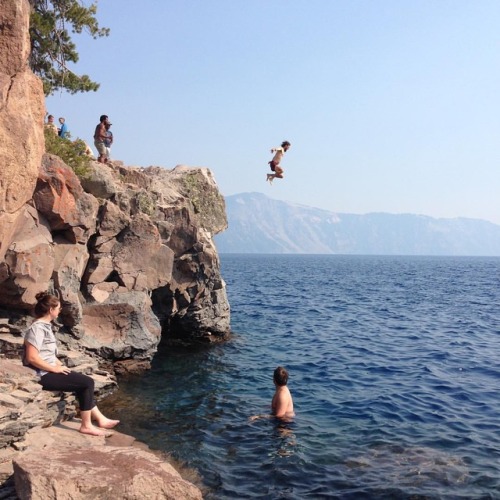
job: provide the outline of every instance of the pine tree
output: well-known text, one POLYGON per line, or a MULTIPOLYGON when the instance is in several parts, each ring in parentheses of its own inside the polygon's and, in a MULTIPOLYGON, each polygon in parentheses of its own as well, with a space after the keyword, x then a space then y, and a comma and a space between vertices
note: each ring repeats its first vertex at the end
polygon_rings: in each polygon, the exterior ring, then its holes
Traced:
POLYGON ((68 63, 76 63, 79 57, 76 47, 71 38, 69 30, 74 34, 86 32, 95 39, 109 35, 109 28, 100 28, 96 18, 97 2, 93 2, 87 8, 79 0, 29 0, 31 5, 30 26, 31 50, 29 62, 31 68, 43 81, 45 95, 49 95, 62 88, 72 94, 79 92, 97 91, 99 84, 91 80, 88 75, 77 75, 68 68, 68 63))

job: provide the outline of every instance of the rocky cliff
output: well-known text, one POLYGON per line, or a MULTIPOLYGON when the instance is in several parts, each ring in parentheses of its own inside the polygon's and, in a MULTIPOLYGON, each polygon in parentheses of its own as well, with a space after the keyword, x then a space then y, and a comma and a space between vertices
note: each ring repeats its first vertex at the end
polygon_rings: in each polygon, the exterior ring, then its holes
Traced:
MULTIPOLYGON (((103 165, 92 161, 89 174, 81 179, 59 158, 45 153, 43 122, 45 111, 42 83, 28 69, 29 41, 29 0, 5 0, 0 13, 0 428, 0 479, 4 480, 13 471, 11 458, 24 450, 26 433, 72 417, 76 412, 73 396, 41 391, 31 371, 20 364, 21 333, 32 321, 30 314, 37 292, 47 290, 59 296, 63 307, 56 333, 66 365, 94 376, 101 397, 117 386, 114 373, 147 368, 160 341, 186 345, 221 341, 229 336, 229 306, 212 237, 227 227, 225 204, 209 169, 178 166, 172 169, 125 166, 120 162, 103 165)), ((163 469, 158 474, 158 490, 167 499, 164 476, 163 469)), ((22 498, 36 498, 25 487, 22 498)), ((47 447, 40 455, 40 461, 52 451, 47 447)), ((83 493, 72 498, 91 498, 92 493, 83 493)), ((24 459, 19 457, 18 467, 21 477, 24 459)))
POLYGON ((61 334, 69 345, 78 345, 110 361, 122 364, 151 359, 161 338, 169 342, 187 344, 225 339, 229 332, 229 308, 212 236, 227 227, 224 200, 209 169, 179 166, 171 170, 158 167, 142 168, 93 163, 90 175, 82 181, 57 157, 44 154, 43 129, 44 101, 41 84, 26 67, 29 44, 26 38, 28 17, 27 2, 10 1, 2 12, 0 81, 2 85, 0 175, 0 315, 17 327, 25 322, 37 292, 48 289, 59 295, 62 301, 61 334))
POLYGON ((0 280, 0 313, 17 327, 23 323, 38 291, 48 289, 59 295, 63 306, 60 332, 62 341, 73 347, 77 344, 122 368, 128 364, 151 360, 162 337, 166 342, 188 344, 224 340, 229 332, 229 308, 212 235, 226 228, 224 202, 209 169, 178 166, 171 170, 158 167, 141 168, 93 163, 88 177, 80 182, 73 172, 57 156, 43 155, 31 200, 20 209, 1 267, 2 273, 0 280))

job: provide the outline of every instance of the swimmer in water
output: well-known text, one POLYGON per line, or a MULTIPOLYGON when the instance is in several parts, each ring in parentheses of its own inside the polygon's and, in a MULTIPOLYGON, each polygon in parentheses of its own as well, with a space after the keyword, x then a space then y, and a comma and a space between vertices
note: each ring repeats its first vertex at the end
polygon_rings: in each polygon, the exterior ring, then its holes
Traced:
POLYGON ((261 418, 268 418, 275 417, 284 420, 289 420, 295 416, 292 396, 288 387, 287 384, 289 376, 287 370, 283 367, 279 366, 274 370, 273 379, 275 387, 275 393, 272 399, 271 406, 271 415, 257 415, 250 417, 250 422, 261 418))
POLYGON ((295 416, 294 411, 293 399, 287 385, 289 375, 286 369, 278 365, 274 372, 273 379, 276 390, 272 400, 272 414, 278 418, 291 418, 295 416))

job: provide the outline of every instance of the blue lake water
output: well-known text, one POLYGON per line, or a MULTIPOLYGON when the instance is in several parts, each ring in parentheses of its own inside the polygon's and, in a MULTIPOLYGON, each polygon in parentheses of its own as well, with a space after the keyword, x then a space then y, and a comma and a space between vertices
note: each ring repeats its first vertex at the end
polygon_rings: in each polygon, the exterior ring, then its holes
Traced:
POLYGON ((500 258, 470 258, 250 255, 221 255, 221 264, 231 306, 233 339, 225 344, 193 351, 167 350, 159 353, 147 375, 122 382, 120 390, 105 403, 108 412, 123 422, 119 430, 136 436, 154 449, 168 451, 175 459, 198 471, 206 499, 278 498, 295 499, 417 499, 500 498, 500 258), (273 392, 272 372, 280 364, 290 372, 289 384, 297 415, 292 423, 283 423, 270 418, 249 422, 250 415, 268 413, 273 392))

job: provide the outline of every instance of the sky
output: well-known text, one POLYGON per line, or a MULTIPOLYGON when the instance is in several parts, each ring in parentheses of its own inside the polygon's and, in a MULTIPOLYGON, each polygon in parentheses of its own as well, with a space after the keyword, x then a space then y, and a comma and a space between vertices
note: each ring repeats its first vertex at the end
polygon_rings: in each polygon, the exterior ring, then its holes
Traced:
POLYGON ((112 158, 134 166, 158 165, 170 169, 180 164, 210 168, 223 195, 260 191, 272 198, 341 213, 414 213, 439 218, 463 217, 484 219, 500 225, 500 2, 496 0, 288 0, 99 0, 97 14, 100 25, 111 29, 110 37, 95 40, 86 34, 75 37, 80 56, 74 72, 87 74, 101 85, 98 91, 73 95, 60 91, 47 99, 47 110, 57 118, 63 115, 73 138, 80 137, 93 146, 93 132, 101 114, 109 115, 114 135, 112 158), (293 144, 282 161, 286 178, 266 184, 271 148, 286 140, 293 144))

